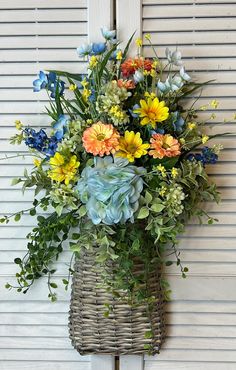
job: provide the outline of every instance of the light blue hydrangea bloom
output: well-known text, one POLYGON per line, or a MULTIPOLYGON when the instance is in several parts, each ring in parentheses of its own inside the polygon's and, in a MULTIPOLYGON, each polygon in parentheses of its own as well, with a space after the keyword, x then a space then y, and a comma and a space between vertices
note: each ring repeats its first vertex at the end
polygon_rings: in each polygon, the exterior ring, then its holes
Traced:
POLYGON ((94 160, 94 167, 85 167, 81 174, 81 178, 78 182, 77 187, 81 200, 86 206, 88 216, 95 225, 102 223, 109 225, 120 223, 124 223, 129 219, 132 223, 134 219, 133 214, 138 210, 140 194, 143 189, 143 180, 141 176, 145 174, 146 170, 141 167, 137 167, 133 165, 129 165, 129 163, 126 159, 118 158, 113 159, 110 155, 103 158, 97 157, 94 160))

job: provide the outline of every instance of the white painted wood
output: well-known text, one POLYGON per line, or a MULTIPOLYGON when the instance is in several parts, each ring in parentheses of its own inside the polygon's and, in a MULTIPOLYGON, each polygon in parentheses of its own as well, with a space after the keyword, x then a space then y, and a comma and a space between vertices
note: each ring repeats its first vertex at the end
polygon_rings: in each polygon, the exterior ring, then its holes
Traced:
MULTIPOLYGON (((131 35, 135 32, 134 39, 141 37, 142 31, 142 0, 120 0, 116 2, 116 17, 117 27, 118 39, 121 43, 121 47, 124 48, 128 41, 131 35)), ((134 42, 130 46, 130 50, 129 55, 137 55, 137 48, 134 42)))
POLYGON ((91 370, 96 370, 100 369, 105 370, 115 370, 115 365, 114 356, 108 355, 93 355, 91 358, 91 370))
MULTIPOLYGON (((221 102, 219 108, 216 112, 216 122, 228 121, 226 125, 218 124, 214 127, 214 134, 231 130, 234 135, 220 140, 226 148, 217 165, 208 167, 210 178, 218 184, 221 191, 223 200, 220 205, 206 204, 205 206, 212 216, 219 219, 219 224, 212 226, 198 226, 196 220, 191 220, 184 235, 180 236, 180 247, 183 262, 189 267, 189 276, 186 280, 178 279, 176 265, 165 270, 171 283, 173 301, 167 305, 167 339, 160 354, 154 357, 145 357, 145 370, 219 370, 223 369, 232 370, 236 368, 235 347, 236 334, 234 328, 235 298, 230 280, 235 281, 235 264, 234 260, 235 246, 236 182, 235 169, 236 154, 234 142, 235 128, 234 114, 236 89, 235 56, 236 34, 235 28, 236 0, 230 0, 226 2, 219 0, 142 0, 141 23, 136 27, 141 29, 143 35, 150 32, 152 41, 156 47, 161 58, 165 57, 165 46, 175 49, 177 45, 181 51, 185 67, 198 81, 216 80, 204 90, 198 106, 205 105, 215 98, 221 102)), ((129 11, 122 2, 118 1, 118 26, 128 23, 129 11)), ((145 57, 153 57, 153 53, 146 39, 143 37, 145 57)), ((213 111, 209 106, 205 112, 200 112, 201 119, 207 119, 213 111)), ((211 134, 211 124, 205 131, 211 134)), ((135 8, 140 12, 139 3, 135 8)), ((139 22, 135 15, 135 25, 139 22)), ((187 106, 192 103, 187 100, 187 106)))
POLYGON ((144 368, 144 360, 142 355, 123 355, 121 356, 120 357, 120 370, 143 370, 144 368))
POLYGON ((114 25, 113 4, 113 0, 88 0, 88 37, 90 42, 101 42, 102 38, 101 31, 101 27, 106 27, 109 29, 113 29, 114 25))
MULTIPOLYGON (((48 127, 50 120, 43 111, 48 99, 44 92, 35 95, 32 90, 32 82, 40 70, 53 69, 69 70, 70 72, 81 73, 86 72, 86 64, 84 60, 77 58, 76 47, 89 41, 103 40, 99 28, 106 24, 109 28, 113 20, 112 6, 113 1, 81 0, 34 0, 10 1, 0 0, 0 33, 1 37, 0 68, 0 109, 1 113, 0 136, 0 158, 4 157, 8 152, 14 154, 21 152, 27 152, 25 145, 17 146, 9 146, 9 138, 15 133, 14 124, 15 119, 21 119, 24 124, 39 127, 48 127)), ((68 251, 64 252, 64 257, 57 264, 57 271, 53 280, 59 284, 58 295, 59 301, 53 304, 47 298, 46 280, 37 283, 33 290, 24 296, 14 291, 7 291, 4 287, 7 281, 15 282, 16 267, 12 262, 17 255, 23 255, 27 244, 26 235, 35 223, 34 219, 27 216, 22 218, 19 224, 0 225, 0 294, 1 298, 0 307, 0 370, 47 370, 87 370, 96 369, 113 370, 113 359, 109 357, 94 357, 90 363, 91 356, 80 356, 72 347, 69 340, 67 322, 68 318, 70 291, 66 292, 60 282, 68 267, 70 256, 68 251)), ((33 194, 33 190, 27 191, 24 197, 18 187, 12 188, 10 184, 12 175, 22 175, 24 165, 30 169, 33 159, 27 156, 26 159, 10 159, 5 162, 0 161, 0 197, 1 201, 0 214, 8 214, 24 208, 30 207, 33 194)))

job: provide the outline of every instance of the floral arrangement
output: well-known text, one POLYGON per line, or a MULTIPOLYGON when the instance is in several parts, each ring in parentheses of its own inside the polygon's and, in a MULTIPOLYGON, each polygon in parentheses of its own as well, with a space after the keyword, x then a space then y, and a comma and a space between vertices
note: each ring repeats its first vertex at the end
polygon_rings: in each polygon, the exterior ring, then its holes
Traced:
MULTIPOLYGON (((5 285, 9 289, 14 288, 25 294, 35 281, 44 275, 48 276, 49 299, 55 301, 57 284, 51 279, 56 270, 55 263, 68 244, 72 255, 78 257, 83 249, 95 249, 97 264, 104 268, 104 285, 118 297, 120 291, 126 291, 130 302, 149 301, 148 294, 144 288, 145 276, 132 275, 133 258, 142 260, 148 272, 157 264, 169 266, 174 261, 168 257, 173 254, 184 278, 188 269, 182 265, 178 248, 178 238, 191 216, 197 216, 200 220, 205 216, 209 224, 216 221, 203 210, 204 201, 219 201, 219 195, 214 184, 207 177, 207 165, 216 163, 221 145, 206 146, 207 141, 218 136, 207 134, 206 123, 214 120, 214 113, 205 121, 198 119, 198 112, 207 107, 196 107, 198 98, 189 106, 189 97, 206 84, 191 81, 183 65, 180 51, 166 49, 166 60, 161 60, 152 44, 150 34, 145 36, 153 49, 155 58, 149 59, 142 56, 142 39, 136 39, 137 53, 136 57, 128 57, 128 51, 133 35, 123 52, 115 38, 115 31, 102 29, 104 42, 82 45, 77 50, 79 57, 89 61, 86 75, 76 74, 60 71, 41 72, 33 84, 35 93, 44 89, 48 94, 50 101, 46 109, 51 121, 51 128, 36 130, 17 121, 16 126, 18 132, 11 140, 12 144, 26 143, 34 165, 29 174, 26 170, 21 178, 14 179, 13 184, 22 184, 22 191, 34 187, 35 197, 31 208, 2 218, 0 222, 8 222, 12 216, 17 222, 23 214, 37 215, 37 224, 28 235, 27 253, 24 258, 16 258, 15 262, 21 270, 16 274, 17 286, 5 285), (113 278, 106 274, 106 267, 110 260, 116 261, 113 278)), ((62 279, 67 290, 73 269, 70 263, 68 278, 62 279)), ((168 283, 162 278, 162 287, 168 297, 168 283)), ((218 102, 214 100, 208 104, 217 109, 218 102)))

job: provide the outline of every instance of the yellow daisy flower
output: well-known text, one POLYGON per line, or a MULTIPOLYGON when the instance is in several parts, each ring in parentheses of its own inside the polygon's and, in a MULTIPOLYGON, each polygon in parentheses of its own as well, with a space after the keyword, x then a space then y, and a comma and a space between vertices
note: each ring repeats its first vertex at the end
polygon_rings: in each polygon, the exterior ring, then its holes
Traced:
POLYGON ((139 114, 140 118, 142 118, 141 122, 141 125, 146 125, 150 124, 154 129, 156 126, 157 122, 161 122, 166 120, 169 116, 169 108, 165 106, 165 102, 163 101, 160 102, 158 98, 157 97, 153 99, 149 98, 147 100, 140 100, 140 103, 141 107, 137 109, 134 110, 134 114, 135 113, 139 114))
POLYGON ((134 133, 134 131, 125 131, 125 135, 119 139, 119 144, 118 151, 116 154, 116 156, 127 158, 130 162, 134 162, 135 157, 136 158, 140 158, 142 156, 147 154, 147 149, 149 149, 150 145, 148 144, 143 144, 143 142, 140 136, 140 132, 134 133))
POLYGON ((53 180, 59 182, 65 182, 66 185, 68 185, 70 181, 74 179, 75 176, 80 163, 75 155, 73 155, 68 159, 70 160, 65 161, 65 157, 58 152, 56 152, 54 156, 55 157, 51 157, 49 162, 51 166, 52 169, 48 171, 48 176, 53 180))

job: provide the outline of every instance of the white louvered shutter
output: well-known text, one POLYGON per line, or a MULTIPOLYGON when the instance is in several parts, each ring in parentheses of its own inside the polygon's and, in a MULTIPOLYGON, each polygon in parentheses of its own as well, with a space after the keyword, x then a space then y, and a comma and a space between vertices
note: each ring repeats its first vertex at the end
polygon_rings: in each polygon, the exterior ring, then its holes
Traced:
MULTIPOLYGON (((9 139, 15 132, 15 120, 20 119, 24 124, 36 127, 46 127, 49 121, 47 115, 42 113, 47 102, 46 92, 33 93, 32 82, 40 70, 52 69, 67 70, 71 72, 82 73, 85 69, 85 63, 77 57, 76 48, 90 39, 100 38, 100 26, 111 26, 112 14, 112 1, 108 0, 11 0, 0 0, 0 157, 13 155, 17 152, 27 152, 27 148, 23 145, 19 147, 10 145, 9 139)), ((82 357, 73 349, 68 338, 68 330, 67 326, 69 305, 69 293, 65 293, 63 287, 59 289, 59 301, 53 304, 48 300, 46 281, 40 281, 25 295, 12 291, 8 291, 3 287, 8 281, 14 283, 14 275, 17 269, 13 262, 14 258, 25 254, 26 242, 25 236, 31 229, 34 224, 33 218, 25 215, 19 223, 12 223, 0 226, 0 370, 98 370, 99 364, 95 357, 86 356, 82 357)), ((10 214, 22 209, 30 208, 33 195, 33 190, 27 190, 24 197, 19 187, 10 187, 11 179, 22 175, 24 167, 30 168, 32 161, 31 156, 24 159, 14 158, 0 162, 0 214, 10 214)), ((69 262, 69 252, 65 252, 61 262, 57 264, 58 269, 54 281, 59 281, 67 268, 63 262, 69 262)), ((100 359, 104 370, 111 370, 110 358, 100 359)))
MULTIPOLYGON (((182 260, 190 269, 187 279, 181 279, 177 268, 169 268, 168 277, 171 283, 173 301, 167 305, 167 339, 159 356, 145 358, 145 370, 236 370, 236 292, 235 288, 236 278, 235 264, 236 260, 236 155, 235 136, 218 139, 225 147, 218 164, 209 166, 209 172, 213 180, 217 183, 222 194, 222 201, 220 205, 207 204, 207 208, 212 216, 219 219, 219 223, 213 226, 199 226, 194 221, 187 227, 186 232, 181 238, 180 246, 182 253, 182 260)), ((184 63, 188 72, 200 81, 215 80, 205 89, 199 102, 199 106, 207 104, 213 99, 220 100, 218 111, 211 109, 201 113, 201 118, 216 112, 216 119, 209 124, 209 133, 213 122, 215 122, 214 133, 230 132, 236 135, 236 122, 234 116, 236 109, 236 1, 208 0, 151 0, 135 1, 118 0, 117 5, 117 25, 123 41, 137 29, 137 36, 150 33, 153 42, 157 48, 160 56, 164 57, 165 47, 175 49, 177 45, 182 52, 184 63)), ((151 50, 144 38, 144 50, 146 56, 154 56, 151 50)), ((128 370, 136 368, 132 363, 128 370)))

